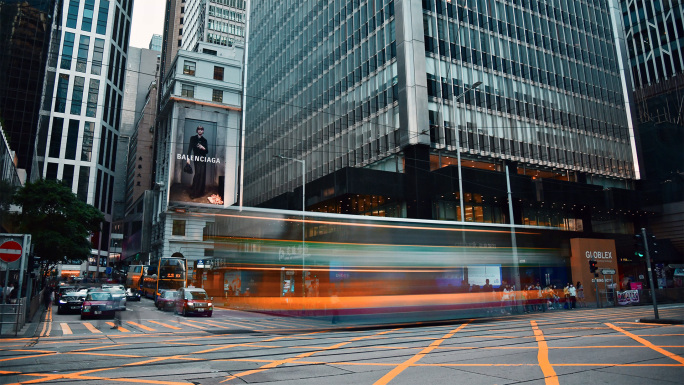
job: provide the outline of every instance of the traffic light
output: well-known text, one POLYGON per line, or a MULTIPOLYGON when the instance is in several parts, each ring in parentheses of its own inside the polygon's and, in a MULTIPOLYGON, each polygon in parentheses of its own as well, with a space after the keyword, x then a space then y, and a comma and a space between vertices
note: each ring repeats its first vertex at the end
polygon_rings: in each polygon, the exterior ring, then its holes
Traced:
POLYGON ((30 271, 32 271, 40 267, 41 262, 39 256, 38 256, 33 255, 29 257, 28 266, 27 270, 30 271))
POLYGON ((591 274, 596 272, 598 268, 597 265, 597 261, 595 260, 589 260, 589 265, 591 274))
POLYGON ((645 254, 645 249, 642 235, 641 234, 637 234, 633 236, 634 240, 634 246, 635 250, 634 255, 639 258, 643 258, 645 254))

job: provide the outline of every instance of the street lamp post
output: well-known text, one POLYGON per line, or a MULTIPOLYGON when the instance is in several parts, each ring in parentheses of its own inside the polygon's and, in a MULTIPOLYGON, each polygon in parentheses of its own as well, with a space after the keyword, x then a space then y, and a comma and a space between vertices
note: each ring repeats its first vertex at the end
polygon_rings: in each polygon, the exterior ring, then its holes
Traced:
POLYGON ((456 143, 458 172, 459 186, 459 195, 460 205, 461 221, 465 221, 464 199, 463 195, 462 172, 461 160, 460 139, 460 135, 457 129, 456 120, 456 116, 455 112, 456 108, 456 101, 462 97, 467 93, 471 91, 480 86, 483 83, 480 80, 457 96, 452 98, 452 111, 455 136, 456 136, 456 143))
POLYGON ((305 260, 305 185, 305 181, 306 163, 304 159, 297 159, 280 155, 276 155, 273 157, 282 159, 291 160, 295 162, 301 163, 302 167, 302 297, 306 296, 306 283, 305 260))

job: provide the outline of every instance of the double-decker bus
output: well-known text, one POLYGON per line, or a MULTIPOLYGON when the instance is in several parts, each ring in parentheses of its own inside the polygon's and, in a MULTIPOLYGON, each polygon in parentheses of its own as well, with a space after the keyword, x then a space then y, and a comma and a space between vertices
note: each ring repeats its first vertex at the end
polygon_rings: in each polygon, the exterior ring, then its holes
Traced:
POLYGON ((126 277, 126 286, 134 290, 141 290, 142 279, 141 278, 146 275, 149 265, 130 265, 127 272, 126 277))
POLYGON ((142 278, 141 290, 144 296, 155 299, 158 296, 161 290, 177 290, 178 288, 185 287, 187 275, 187 263, 185 258, 172 256, 160 258, 155 265, 151 266, 148 270, 148 274, 142 278))

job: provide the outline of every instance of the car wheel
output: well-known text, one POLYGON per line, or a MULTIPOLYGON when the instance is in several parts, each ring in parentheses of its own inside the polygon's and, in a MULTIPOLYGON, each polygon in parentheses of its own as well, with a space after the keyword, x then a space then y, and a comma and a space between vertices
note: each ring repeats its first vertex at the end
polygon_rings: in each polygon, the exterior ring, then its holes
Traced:
POLYGON ((82 315, 80 317, 81 320, 85 320, 88 318, 86 316, 82 315))
POLYGON ((183 317, 187 317, 188 315, 188 314, 185 307, 183 307, 182 310, 182 315, 183 317))
POLYGON ((58 307, 57 314, 59 314, 57 315, 62 314, 62 312, 61 308, 58 307))
POLYGON ((212 317, 212 314, 214 313, 210 312, 207 314, 207 317, 212 317))

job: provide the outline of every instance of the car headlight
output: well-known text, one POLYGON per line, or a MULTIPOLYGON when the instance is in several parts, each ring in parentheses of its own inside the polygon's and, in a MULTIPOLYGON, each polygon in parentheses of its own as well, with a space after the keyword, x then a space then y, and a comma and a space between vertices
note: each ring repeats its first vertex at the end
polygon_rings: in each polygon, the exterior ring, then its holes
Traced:
POLYGON ((194 305, 194 303, 193 302, 189 302, 187 303, 188 307, 193 307, 194 305))
POLYGON ((60 304, 64 304, 67 302, 65 300, 61 299, 59 301, 60 304))
POLYGON ((208 305, 210 307, 214 306, 213 305, 213 303, 209 302, 208 305))

